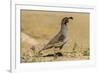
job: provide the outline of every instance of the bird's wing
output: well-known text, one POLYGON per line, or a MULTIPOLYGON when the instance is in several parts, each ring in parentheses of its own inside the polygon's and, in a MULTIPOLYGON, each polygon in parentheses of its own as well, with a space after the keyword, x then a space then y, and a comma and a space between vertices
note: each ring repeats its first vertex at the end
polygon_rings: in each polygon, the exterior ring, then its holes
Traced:
POLYGON ((50 44, 54 44, 60 41, 59 40, 59 39, 61 35, 60 32, 50 40, 47 45, 50 44))
POLYGON ((54 36, 44 47, 43 49, 45 50, 46 49, 58 46, 61 46, 63 44, 66 37, 60 32, 54 36))
POLYGON ((53 46, 53 44, 57 43, 58 41, 58 39, 60 35, 59 33, 51 39, 44 47, 43 49, 46 49, 54 47, 53 46))
POLYGON ((44 48, 50 48, 55 46, 58 45, 60 46, 64 41, 65 38, 64 35, 59 32, 55 37, 52 37, 54 38, 50 40, 44 48))
POLYGON ((47 43, 49 44, 53 44, 57 43, 62 42, 64 41, 66 37, 61 33, 60 32, 47 43))

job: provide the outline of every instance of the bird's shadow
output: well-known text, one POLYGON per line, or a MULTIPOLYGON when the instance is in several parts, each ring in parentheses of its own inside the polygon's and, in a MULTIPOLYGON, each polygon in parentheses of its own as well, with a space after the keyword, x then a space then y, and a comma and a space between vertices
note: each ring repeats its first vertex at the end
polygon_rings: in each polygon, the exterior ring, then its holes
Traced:
POLYGON ((52 54, 45 55, 42 57, 54 57, 55 55, 55 54, 59 57, 64 55, 60 52, 56 52, 58 53, 52 54))

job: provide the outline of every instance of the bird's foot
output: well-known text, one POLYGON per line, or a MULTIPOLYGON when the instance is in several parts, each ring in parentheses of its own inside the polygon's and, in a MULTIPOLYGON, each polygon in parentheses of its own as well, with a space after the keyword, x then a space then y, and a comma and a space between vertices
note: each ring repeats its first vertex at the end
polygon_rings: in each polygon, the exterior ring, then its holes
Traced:
POLYGON ((54 60, 58 59, 57 58, 56 52, 54 55, 54 60))

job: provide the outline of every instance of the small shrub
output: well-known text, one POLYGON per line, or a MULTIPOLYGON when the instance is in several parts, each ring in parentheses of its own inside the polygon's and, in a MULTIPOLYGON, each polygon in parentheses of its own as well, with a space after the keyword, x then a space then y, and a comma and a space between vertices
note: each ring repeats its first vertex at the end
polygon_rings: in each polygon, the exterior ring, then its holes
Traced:
POLYGON ((90 51, 89 48, 83 52, 83 56, 89 56, 90 55, 90 51))

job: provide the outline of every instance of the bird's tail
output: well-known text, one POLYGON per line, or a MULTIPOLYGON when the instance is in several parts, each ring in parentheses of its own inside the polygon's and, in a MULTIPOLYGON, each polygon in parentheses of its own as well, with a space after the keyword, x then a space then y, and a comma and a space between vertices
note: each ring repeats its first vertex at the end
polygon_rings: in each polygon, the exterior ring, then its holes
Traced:
POLYGON ((41 52, 44 50, 46 50, 46 48, 42 48, 38 53, 39 57, 40 56, 43 54, 41 52))
POLYGON ((40 55, 42 51, 47 49, 44 47, 38 52, 40 55))
POLYGON ((42 49, 41 50, 37 53, 41 53, 42 49))
POLYGON ((38 53, 41 54, 42 51, 45 50, 52 48, 52 45, 47 45, 41 49, 38 53))

